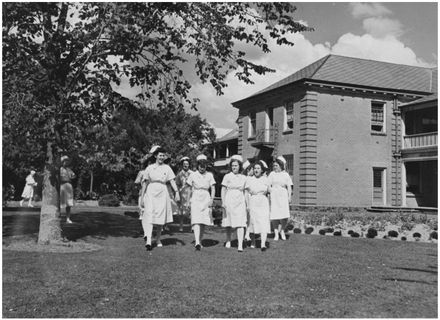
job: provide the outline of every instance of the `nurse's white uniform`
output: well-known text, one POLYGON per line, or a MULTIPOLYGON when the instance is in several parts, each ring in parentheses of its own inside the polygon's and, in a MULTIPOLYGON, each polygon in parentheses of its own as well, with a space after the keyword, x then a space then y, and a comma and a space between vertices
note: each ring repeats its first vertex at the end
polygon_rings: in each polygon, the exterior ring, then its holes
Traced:
POLYGON ((285 219, 290 217, 290 211, 288 197, 288 191, 287 187, 293 184, 291 179, 289 175, 286 171, 276 172, 272 171, 268 177, 270 187, 271 185, 270 200, 270 220, 276 220, 285 219))
POLYGON ((225 208, 226 214, 222 221, 222 227, 231 227, 235 228, 240 227, 246 227, 247 217, 246 210, 246 206, 244 192, 245 184, 247 177, 241 174, 235 174, 231 172, 224 176, 222 183, 222 186, 226 187, 226 192, 224 202, 223 204, 225 208))
POLYGON ((190 200, 191 210, 191 225, 198 224, 209 225, 213 225, 212 211, 209 205, 211 201, 210 188, 214 188, 215 182, 214 178, 211 172, 206 172, 202 174, 198 171, 196 171, 191 173, 185 183, 192 187, 192 195, 190 200))
POLYGON ((143 219, 145 223, 161 225, 168 223, 173 222, 173 218, 170 197, 167 186, 167 182, 174 180, 175 176, 171 168, 165 164, 160 165, 155 163, 148 166, 145 170, 143 178, 149 182, 144 197, 144 212, 143 219))
POLYGON ((254 233, 270 233, 270 215, 269 200, 267 196, 268 191, 269 187, 269 182, 267 176, 262 176, 258 178, 254 176, 247 178, 246 184, 246 188, 249 193, 250 227, 254 233))

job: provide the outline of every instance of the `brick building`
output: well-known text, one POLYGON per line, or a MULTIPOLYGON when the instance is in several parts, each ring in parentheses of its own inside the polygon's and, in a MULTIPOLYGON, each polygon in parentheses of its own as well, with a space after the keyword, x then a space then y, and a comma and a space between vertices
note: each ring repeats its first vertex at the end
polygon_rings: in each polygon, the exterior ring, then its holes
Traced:
POLYGON ((293 200, 294 205, 356 206, 364 207, 375 206, 386 206, 437 207, 437 69, 417 67, 334 55, 329 55, 253 95, 232 104, 239 112, 238 152, 245 158, 263 159, 270 164, 274 156, 283 155, 287 160, 287 169, 294 183, 293 200))

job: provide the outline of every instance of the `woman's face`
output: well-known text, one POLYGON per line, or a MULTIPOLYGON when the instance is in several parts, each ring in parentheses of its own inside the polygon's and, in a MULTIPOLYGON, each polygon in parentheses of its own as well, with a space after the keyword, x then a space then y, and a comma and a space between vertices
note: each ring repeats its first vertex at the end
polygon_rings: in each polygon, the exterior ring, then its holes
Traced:
POLYGON ((237 174, 239 171, 239 163, 236 161, 235 161, 231 163, 231 171, 235 174, 237 174))
POLYGON ((199 164, 198 167, 198 171, 202 174, 206 172, 206 168, 207 168, 206 164, 199 164))
POLYGON ((183 161, 182 166, 182 167, 186 172, 189 168, 189 162, 187 161, 183 161))
POLYGON ((279 163, 275 161, 273 164, 273 170, 276 172, 280 172, 281 170, 281 168, 279 164, 277 164, 279 163))
POLYGON ((259 177, 262 175, 262 169, 260 165, 261 164, 255 164, 253 168, 253 170, 254 176, 258 178, 259 177))
POLYGON ((166 157, 165 153, 160 152, 157 154, 156 161, 159 164, 163 164, 163 163, 166 158, 166 157))

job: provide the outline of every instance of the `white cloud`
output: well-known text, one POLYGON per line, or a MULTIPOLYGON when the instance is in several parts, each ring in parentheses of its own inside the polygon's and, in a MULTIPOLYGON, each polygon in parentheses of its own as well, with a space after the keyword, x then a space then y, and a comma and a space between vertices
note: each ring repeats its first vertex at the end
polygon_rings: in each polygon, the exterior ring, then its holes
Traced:
POLYGON ((390 10, 383 5, 379 3, 350 3, 350 6, 352 10, 352 15, 356 18, 375 17, 388 15, 393 13, 390 10))
POLYGON ((399 21, 387 18, 375 17, 371 17, 363 20, 363 27, 365 31, 373 36, 378 38, 382 38, 386 36, 391 35, 398 37, 403 34, 402 25, 399 21))

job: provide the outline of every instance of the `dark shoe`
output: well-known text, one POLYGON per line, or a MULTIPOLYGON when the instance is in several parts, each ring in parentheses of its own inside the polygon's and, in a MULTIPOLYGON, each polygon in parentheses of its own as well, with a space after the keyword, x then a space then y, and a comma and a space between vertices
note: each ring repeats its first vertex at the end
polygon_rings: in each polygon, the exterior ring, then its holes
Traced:
POLYGON ((152 251, 152 246, 150 244, 146 244, 145 246, 147 251, 152 251))
POLYGON ((243 252, 243 249, 238 249, 238 252, 241 253, 243 252))
POLYGON ((196 251, 200 251, 201 249, 201 245, 199 244, 195 246, 196 251))
POLYGON ((264 252, 268 249, 266 247, 262 247, 261 250, 263 252, 264 252))

